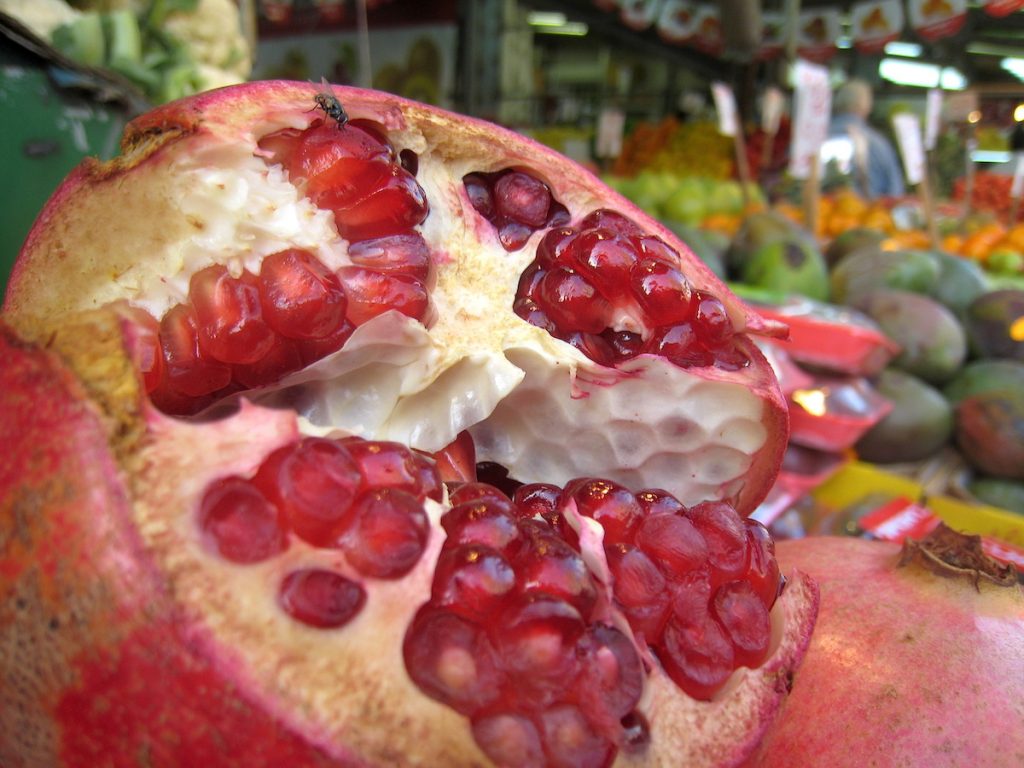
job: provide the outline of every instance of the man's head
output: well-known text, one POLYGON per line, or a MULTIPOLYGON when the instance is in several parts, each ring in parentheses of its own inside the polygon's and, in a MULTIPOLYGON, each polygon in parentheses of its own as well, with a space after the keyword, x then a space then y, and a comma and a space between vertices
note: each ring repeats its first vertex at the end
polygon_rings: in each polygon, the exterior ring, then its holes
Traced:
POLYGON ((836 91, 833 102, 833 111, 837 114, 851 114, 866 118, 871 112, 873 100, 871 88, 864 80, 852 79, 846 82, 836 91))

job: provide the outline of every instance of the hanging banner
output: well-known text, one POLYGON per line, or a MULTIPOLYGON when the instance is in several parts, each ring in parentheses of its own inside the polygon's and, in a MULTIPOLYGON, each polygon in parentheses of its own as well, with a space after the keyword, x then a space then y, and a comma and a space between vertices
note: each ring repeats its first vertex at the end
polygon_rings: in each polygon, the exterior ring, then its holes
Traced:
POLYGON ((908 6, 910 23, 915 32, 924 40, 931 41, 954 35, 962 29, 966 21, 967 9, 967 0, 908 0, 908 6))
POLYGON ((823 63, 832 58, 837 51, 836 44, 841 32, 840 9, 836 7, 820 7, 800 12, 797 25, 797 53, 801 57, 814 62, 823 63))
POLYGON ((1024 7, 1024 0, 989 0, 983 4, 982 8, 987 15, 999 18, 1005 17, 1011 13, 1024 7))
POLYGON ((799 59, 794 66, 794 78, 795 104, 789 172, 792 177, 805 180, 810 177, 813 165, 827 136, 831 110, 831 93, 828 68, 799 59))
POLYGON ((762 14, 762 36, 761 45, 757 53, 757 59, 764 61, 773 59, 782 54, 785 47, 786 37, 785 15, 780 11, 772 11, 764 10, 762 14))
POLYGON ((925 156, 920 121, 917 115, 912 113, 900 113, 892 116, 892 122, 904 168, 906 179, 909 184, 914 185, 921 184, 925 177, 925 156))
POLYGON ((857 50, 863 53, 880 53, 887 43, 896 40, 900 37, 905 21, 902 0, 867 0, 853 4, 851 8, 851 36, 857 50))
POLYGON ((637 31, 647 29, 653 26, 658 17, 662 0, 623 0, 621 5, 620 18, 627 27, 637 31))
POLYGON ((674 44, 682 44, 689 40, 696 33, 696 7, 692 0, 664 0, 656 25, 656 29, 660 37, 667 42, 674 44))
POLYGON ((694 23, 695 29, 694 34, 689 42, 691 46, 709 55, 720 55, 724 47, 719 10, 717 5, 702 5, 697 6, 694 23))

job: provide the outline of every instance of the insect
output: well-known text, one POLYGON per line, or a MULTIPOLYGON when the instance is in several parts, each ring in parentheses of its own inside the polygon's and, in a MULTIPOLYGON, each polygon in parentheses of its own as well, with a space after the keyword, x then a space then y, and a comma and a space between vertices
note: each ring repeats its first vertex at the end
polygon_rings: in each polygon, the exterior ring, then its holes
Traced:
POLYGON ((329 119, 334 121, 339 129, 343 128, 348 121, 348 116, 337 97, 333 95, 329 85, 324 78, 321 83, 323 89, 315 94, 314 99, 316 103, 315 109, 321 109, 329 119))

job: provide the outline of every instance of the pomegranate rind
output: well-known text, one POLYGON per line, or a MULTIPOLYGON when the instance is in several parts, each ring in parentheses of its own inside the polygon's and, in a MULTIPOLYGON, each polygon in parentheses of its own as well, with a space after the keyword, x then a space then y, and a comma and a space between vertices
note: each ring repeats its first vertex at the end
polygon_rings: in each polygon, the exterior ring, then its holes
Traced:
POLYGON ((1024 592, 1020 584, 1005 588, 983 580, 943 577, 916 565, 897 567, 901 549, 894 543, 830 537, 777 542, 776 551, 781 567, 802 569, 818 581, 822 596, 816 629, 789 696, 751 764, 764 767, 927 765, 931 766, 1018 765, 1024 760, 1024 592))

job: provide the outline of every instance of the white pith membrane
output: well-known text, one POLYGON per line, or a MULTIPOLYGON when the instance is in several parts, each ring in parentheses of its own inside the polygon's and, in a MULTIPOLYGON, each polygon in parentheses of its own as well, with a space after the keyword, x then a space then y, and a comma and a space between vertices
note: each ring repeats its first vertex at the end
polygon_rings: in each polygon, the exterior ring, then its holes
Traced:
MULTIPOLYGON (((359 327, 341 350, 267 389, 243 395, 239 412, 211 423, 192 423, 152 413, 135 489, 140 532, 194 623, 196 643, 223 661, 228 674, 283 719, 340 759, 377 765, 468 765, 488 762, 473 741, 467 717, 421 693, 403 669, 402 639, 414 613, 429 597, 433 567, 444 536, 437 522, 446 507, 427 501, 433 531, 425 552, 412 573, 396 581, 365 579, 348 566, 339 550, 314 548, 291 535, 288 551, 257 565, 237 565, 219 558, 201 539, 196 509, 210 482, 235 473, 250 478, 267 454, 305 434, 357 434, 371 439, 395 440, 425 451, 439 450, 467 428, 475 437, 478 460, 502 463, 518 481, 563 483, 589 474, 614 480, 633 489, 663 487, 687 505, 714 498, 737 498, 748 476, 765 477, 764 464, 774 461, 765 424, 765 396, 752 389, 747 371, 685 370, 655 356, 642 355, 615 370, 596 365, 575 349, 515 316, 511 306, 520 274, 533 259, 542 229, 520 250, 509 254, 500 245, 493 227, 471 208, 460 181, 466 173, 503 170, 510 160, 437 152, 424 133, 388 111, 385 123, 396 152, 409 147, 419 158, 417 177, 433 211, 418 228, 431 248, 437 273, 428 328, 392 311, 359 327), (337 630, 307 628, 277 606, 279 581, 295 567, 326 567, 365 585, 368 602, 352 622, 337 630)), ((115 200, 162 200, 161 218, 139 225, 126 209, 126 242, 141 249, 114 256, 111 281, 96 282, 73 299, 81 310, 125 298, 158 317, 187 297, 189 276, 213 263, 258 273, 261 258, 288 247, 305 248, 333 270, 349 263, 346 242, 337 235, 330 212, 317 210, 278 168, 255 156, 257 139, 282 127, 306 127, 312 118, 305 101, 245 133, 198 132, 166 147, 122 178, 124 189, 100 191, 92 205, 109 208, 115 200), (145 229, 146 240, 132 240, 131 228, 145 229)), ((749 751, 782 693, 780 680, 793 668, 813 613, 812 587, 797 574, 773 610, 773 652, 758 670, 739 669, 710 703, 686 697, 653 663, 639 708, 650 724, 651 743, 639 753, 620 751, 615 764, 690 766, 732 764, 749 751)), ((576 221, 607 202, 580 182, 543 178, 576 221)), ((380 119, 380 114, 346 102, 352 118, 380 119)), ((83 246, 104 242, 101 230, 83 238, 83 246)), ((590 550, 587 562, 600 563, 604 553, 590 550)))

